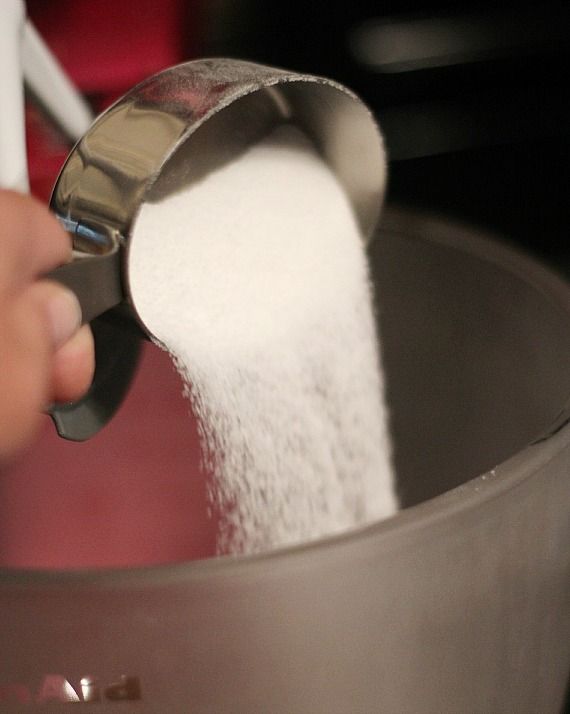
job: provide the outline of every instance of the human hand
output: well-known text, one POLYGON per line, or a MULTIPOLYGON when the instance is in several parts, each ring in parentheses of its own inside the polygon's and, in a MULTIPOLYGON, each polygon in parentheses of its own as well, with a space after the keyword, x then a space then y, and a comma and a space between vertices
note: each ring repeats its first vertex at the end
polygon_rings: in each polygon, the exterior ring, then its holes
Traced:
POLYGON ((35 199, 10 191, 0 191, 0 464, 30 442, 40 422, 42 410, 54 402, 65 402, 77 399, 89 388, 94 372, 94 351, 92 334, 88 326, 80 327, 81 312, 76 297, 64 287, 42 277, 48 272, 71 259, 71 240, 46 207, 35 199))

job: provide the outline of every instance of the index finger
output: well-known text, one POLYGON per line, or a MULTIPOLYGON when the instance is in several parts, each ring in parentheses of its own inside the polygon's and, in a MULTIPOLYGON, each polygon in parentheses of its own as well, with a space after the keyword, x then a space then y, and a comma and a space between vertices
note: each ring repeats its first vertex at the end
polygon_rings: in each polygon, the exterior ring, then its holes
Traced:
POLYGON ((13 291, 34 280, 69 260, 71 256, 71 239, 45 205, 33 198, 13 191, 0 190, 0 291, 13 291))

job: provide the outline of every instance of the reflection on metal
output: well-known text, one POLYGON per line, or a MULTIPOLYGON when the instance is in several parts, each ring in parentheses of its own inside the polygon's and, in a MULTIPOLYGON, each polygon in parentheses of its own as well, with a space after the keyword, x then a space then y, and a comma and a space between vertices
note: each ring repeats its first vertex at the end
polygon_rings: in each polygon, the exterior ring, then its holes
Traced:
POLYGON ((91 676, 82 677, 77 686, 62 674, 48 674, 42 676, 38 686, 20 682, 3 683, 0 679, 0 706, 2 712, 12 712, 11 705, 15 705, 20 713, 19 705, 39 705, 43 711, 45 705, 53 707, 58 704, 81 703, 118 703, 126 701, 137 701, 142 698, 141 685, 139 677, 122 675, 115 681, 103 685, 97 677, 91 676), (5 710, 5 705, 11 708, 5 710))
POLYGON ((80 702, 81 700, 75 690, 67 679, 60 675, 52 674, 44 677, 39 691, 34 702, 38 704, 46 704, 58 702, 63 703, 80 702))
MULTIPOLYGON (((100 116, 70 155, 54 188, 51 207, 66 224, 88 226, 94 225, 123 236, 126 242, 123 268, 128 302, 128 248, 134 220, 142 203, 146 201, 157 202, 231 159, 284 121, 294 121, 311 137, 337 174, 352 201, 364 234, 369 235, 375 226, 384 185, 383 149, 377 128, 367 108, 346 89, 332 81, 234 60, 215 59, 190 62, 162 72, 141 83, 100 116)), ((83 231, 78 249, 89 255, 101 252, 98 244, 90 247, 87 233, 83 231)), ((130 304, 132 312, 136 317, 136 306, 130 304)))
POLYGON ((349 90, 330 80, 230 59, 206 59, 179 65, 146 79, 100 116, 70 154, 55 186, 50 206, 65 225, 74 226, 74 249, 85 258, 66 269, 66 274, 87 272, 94 256, 102 256, 100 268, 106 281, 105 305, 111 308, 121 296, 121 304, 103 315, 96 331, 97 363, 94 385, 84 401, 56 409, 53 414, 60 435, 81 441, 92 436, 110 419, 121 400, 132 377, 135 360, 119 360, 120 375, 113 374, 112 365, 117 365, 117 355, 132 353, 124 343, 133 337, 132 323, 138 324, 138 331, 146 329, 130 297, 128 251, 137 214, 143 202, 159 202, 223 164, 230 161, 281 123, 294 122, 309 136, 338 177, 352 203, 363 234, 368 237, 375 228, 385 184, 384 147, 370 111, 349 90), (106 382, 100 385, 100 366, 104 366, 106 382), (101 242, 101 236, 115 236, 108 244, 101 242))

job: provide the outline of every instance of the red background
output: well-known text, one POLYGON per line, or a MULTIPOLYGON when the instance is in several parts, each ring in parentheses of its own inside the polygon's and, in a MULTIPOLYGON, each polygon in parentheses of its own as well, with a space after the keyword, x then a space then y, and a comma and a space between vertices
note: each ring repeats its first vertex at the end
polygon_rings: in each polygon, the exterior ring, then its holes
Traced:
MULTIPOLYGON (((147 344, 135 383, 118 415, 100 434, 85 444, 74 444, 58 438, 47 416, 37 442, 14 464, 0 472, 0 565, 19 567, 69 567, 137 565, 197 558, 214 555, 216 524, 208 515, 205 480, 199 469, 200 455, 195 422, 189 412, 189 404, 181 397, 181 384, 167 356, 147 344)), ((140 0, 130 3, 102 0, 28 0, 28 13, 38 30, 97 112, 144 77, 196 55, 200 33, 199 4, 180 0, 140 0)), ((32 192, 46 201, 69 148, 36 107, 27 107, 28 154, 32 192)))

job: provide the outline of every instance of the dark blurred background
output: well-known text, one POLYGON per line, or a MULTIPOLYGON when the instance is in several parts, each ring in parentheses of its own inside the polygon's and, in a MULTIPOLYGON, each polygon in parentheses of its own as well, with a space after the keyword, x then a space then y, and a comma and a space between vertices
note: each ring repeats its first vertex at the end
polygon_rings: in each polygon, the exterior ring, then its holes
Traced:
POLYGON ((570 256, 566 238, 568 222, 569 128, 565 105, 568 84, 569 8, 567 3, 482 2, 444 4, 422 0, 277 2, 258 0, 219 0, 207 3, 202 49, 208 54, 226 54, 331 76, 353 88, 370 104, 383 127, 391 161, 389 199, 474 222, 524 246, 554 264, 564 267, 570 256))
MULTIPOLYGON (((144 77, 170 64, 197 56, 228 55, 333 77, 357 91, 372 107, 383 127, 391 161, 389 193, 390 200, 473 222, 527 248, 554 265, 564 268, 570 257, 566 236, 568 220, 569 124, 565 108, 570 48, 568 2, 488 2, 440 3, 427 0, 314 0, 310 2, 249 0, 141 0, 129 4, 106 0, 27 0, 30 16, 71 75, 98 109, 144 77)), ((40 173, 45 173, 45 155, 41 154, 40 173)), ((52 182, 54 164, 45 185, 52 182)))

